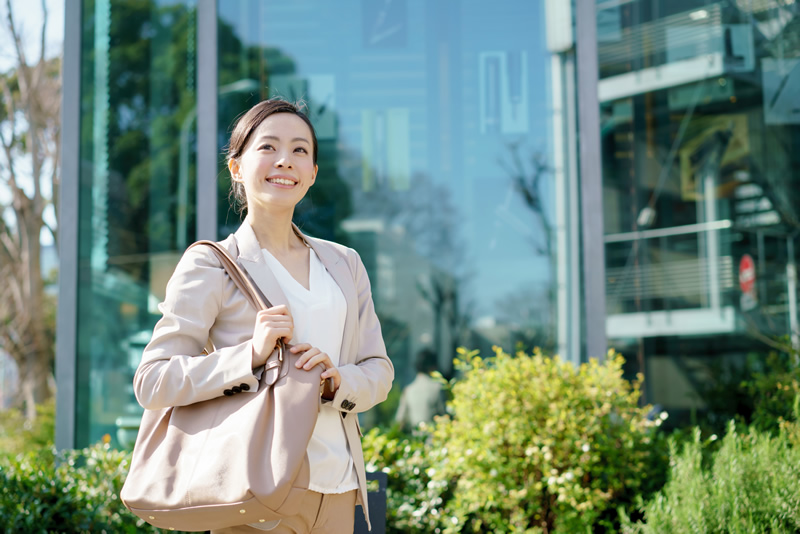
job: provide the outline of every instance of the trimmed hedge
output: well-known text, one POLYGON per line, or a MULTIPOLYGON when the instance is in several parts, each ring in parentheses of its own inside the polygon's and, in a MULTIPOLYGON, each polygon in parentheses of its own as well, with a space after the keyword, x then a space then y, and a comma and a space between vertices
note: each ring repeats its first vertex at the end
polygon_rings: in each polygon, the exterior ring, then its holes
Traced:
POLYGON ((54 449, 42 449, 4 458, 0 462, 0 522, 5 532, 26 533, 68 532, 73 533, 156 533, 161 531, 146 524, 127 511, 119 498, 119 493, 128 470, 130 453, 112 449, 106 442, 85 449, 58 452, 54 449))

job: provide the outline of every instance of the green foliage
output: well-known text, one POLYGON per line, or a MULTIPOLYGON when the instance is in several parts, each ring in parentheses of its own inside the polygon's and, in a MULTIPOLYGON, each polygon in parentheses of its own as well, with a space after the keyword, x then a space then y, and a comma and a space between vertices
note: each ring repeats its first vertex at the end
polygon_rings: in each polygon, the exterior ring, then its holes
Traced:
POLYGON ((774 434, 778 431, 783 422, 795 419, 792 409, 795 399, 800 393, 800 367, 797 354, 772 352, 763 360, 763 364, 756 368, 744 385, 748 394, 754 401, 754 407, 750 422, 756 429, 774 434))
POLYGON ((704 418, 698 422, 711 432, 723 433, 729 420, 733 419, 744 425, 752 425, 755 429, 776 435, 782 422, 792 419, 792 406, 794 398, 800 393, 800 363, 797 353, 773 351, 765 355, 760 353, 750 353, 742 365, 732 365, 720 360, 709 367, 709 379, 701 395, 708 408, 704 418))
POLYGON ((382 469, 389 477, 387 493, 388 531, 393 533, 472 532, 598 532, 618 526, 617 508, 632 509, 638 495, 648 495, 660 488, 667 470, 667 453, 664 440, 657 428, 662 420, 649 421, 646 416, 648 408, 638 406, 639 386, 622 379, 622 358, 612 353, 603 365, 595 361, 577 368, 570 363, 538 353, 512 356, 497 350, 494 358, 482 359, 474 352, 460 351, 463 361, 455 360, 459 378, 451 382, 450 416, 439 417, 433 426, 421 426, 408 436, 397 429, 369 431, 363 441, 368 470, 382 469))
POLYGON ((623 531, 628 534, 693 534, 699 532, 761 533, 791 533, 800 531, 800 449, 796 440, 792 445, 791 435, 797 436, 797 425, 787 425, 775 436, 752 429, 745 433, 738 433, 732 420, 721 446, 709 461, 704 461, 704 450, 708 445, 701 441, 699 429, 695 431, 695 439, 680 449, 675 443, 671 443, 671 469, 669 482, 654 498, 643 507, 645 522, 633 523, 624 518, 623 531))
POLYGON ((98 444, 87 449, 58 452, 53 449, 43 449, 0 459, 0 521, 6 532, 25 533, 65 532, 76 533, 121 533, 160 532, 129 513, 119 499, 119 493, 128 470, 130 454, 110 448, 108 444, 98 444))
POLYGON ((530 356, 520 352, 514 357, 496 349, 495 359, 485 359, 464 351, 465 361, 456 361, 456 367, 464 376, 453 386, 452 419, 437 427, 436 442, 448 452, 442 473, 454 486, 454 497, 447 507, 446 532, 580 532, 612 526, 605 512, 629 504, 637 494, 651 490, 651 483, 658 479, 658 445, 661 439, 654 429, 661 421, 649 421, 646 416, 648 409, 638 406, 639 383, 631 384, 622 378, 622 357, 610 353, 605 365, 592 361, 577 368, 557 358, 549 358, 536 351, 530 356))
POLYGON ((423 424, 411 434, 405 434, 396 426, 384 431, 374 427, 361 439, 367 471, 382 471, 387 473, 387 532, 391 534, 426 534, 440 531, 438 527, 442 519, 442 505, 449 497, 449 492, 445 481, 432 479, 443 457, 442 451, 433 448, 431 428, 423 424))
POLYGON ((7 455, 15 455, 36 449, 45 449, 53 447, 55 428, 55 400, 51 399, 36 407, 37 415, 34 420, 27 420, 22 412, 18 409, 11 409, 0 412, 0 456, 7 455))
POLYGON ((434 447, 446 451, 440 475, 452 485, 453 497, 446 505, 445 532, 584 532, 612 527, 615 508, 630 506, 636 496, 659 489, 666 460, 658 427, 662 419, 647 420, 648 408, 638 406, 640 393, 638 381, 632 384, 623 378, 623 357, 610 352, 605 363, 594 361, 577 367, 558 358, 547 358, 539 351, 513 356, 496 349, 495 358, 482 359, 474 352, 461 351, 463 361, 455 360, 458 371, 464 375, 452 387, 451 418, 441 419, 434 435, 434 447))
POLYGON ((578 367, 540 353, 509 355, 497 350, 494 358, 482 359, 474 352, 459 351, 464 361, 455 360, 460 377, 451 382, 450 416, 438 418, 432 430, 423 426, 407 437, 394 430, 383 435, 375 429, 364 438, 365 457, 371 469, 381 468, 389 474, 388 505, 391 532, 579 532, 612 530, 619 525, 617 508, 633 510, 635 502, 661 488, 666 475, 667 459, 665 440, 657 428, 663 419, 650 420, 646 417, 649 408, 638 406, 639 383, 631 383, 622 378, 622 357, 611 352, 606 363, 591 362, 578 367))

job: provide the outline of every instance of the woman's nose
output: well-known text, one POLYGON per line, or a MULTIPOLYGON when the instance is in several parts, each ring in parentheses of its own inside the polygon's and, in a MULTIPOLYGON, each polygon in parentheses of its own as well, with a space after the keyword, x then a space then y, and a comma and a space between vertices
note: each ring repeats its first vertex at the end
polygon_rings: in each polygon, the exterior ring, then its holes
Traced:
POLYGON ((275 166, 279 168, 291 168, 291 160, 286 155, 282 155, 275 161, 275 166))

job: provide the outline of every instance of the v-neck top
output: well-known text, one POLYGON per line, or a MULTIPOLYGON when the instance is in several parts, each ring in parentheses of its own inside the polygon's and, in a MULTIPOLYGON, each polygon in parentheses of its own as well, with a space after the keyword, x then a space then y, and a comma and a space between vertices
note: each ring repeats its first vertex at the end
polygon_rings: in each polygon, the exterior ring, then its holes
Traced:
MULTIPOLYGON (((304 288, 270 252, 262 248, 264 258, 286 297, 294 325, 292 344, 307 343, 328 354, 335 367, 339 364, 347 307, 344 295, 313 249, 309 247, 309 289, 304 288)), ((358 481, 353 460, 348 447, 340 412, 328 404, 322 404, 307 452, 310 464, 310 478, 309 489, 322 493, 344 493, 358 488, 358 481)))

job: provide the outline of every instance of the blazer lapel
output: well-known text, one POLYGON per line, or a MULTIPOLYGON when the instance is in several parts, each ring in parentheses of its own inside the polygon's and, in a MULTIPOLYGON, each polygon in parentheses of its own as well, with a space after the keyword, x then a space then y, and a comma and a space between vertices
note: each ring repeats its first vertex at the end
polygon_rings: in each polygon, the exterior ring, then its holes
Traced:
POLYGON ((326 269, 340 288, 345 298, 347 307, 340 357, 340 363, 348 363, 355 358, 354 348, 358 321, 358 297, 352 273, 340 254, 331 246, 323 241, 311 238, 300 234, 313 249, 326 269))
POLYGON ((247 222, 243 222, 234 234, 239 251, 238 260, 240 264, 248 273, 267 298, 272 306, 283 305, 288 306, 288 301, 273 273, 267 265, 257 238, 251 226, 247 222))
MULTIPOLYGON (((293 223, 296 232, 315 252, 326 269, 340 288, 345 298, 347 309, 339 362, 348 363, 354 360, 356 356, 355 352, 358 320, 358 297, 352 273, 340 254, 330 245, 323 241, 304 236, 293 223)), ((239 251, 238 260, 273 306, 284 304, 288 307, 288 301, 277 280, 265 261, 260 245, 251 226, 244 221, 234 235, 239 251)))

